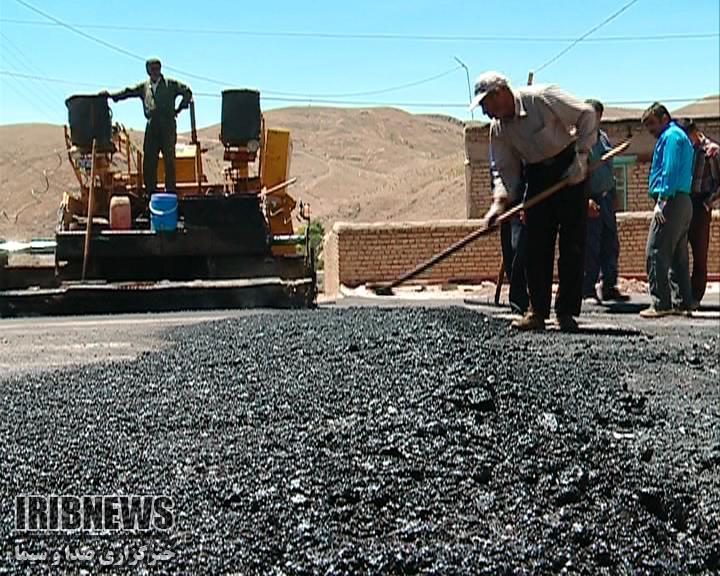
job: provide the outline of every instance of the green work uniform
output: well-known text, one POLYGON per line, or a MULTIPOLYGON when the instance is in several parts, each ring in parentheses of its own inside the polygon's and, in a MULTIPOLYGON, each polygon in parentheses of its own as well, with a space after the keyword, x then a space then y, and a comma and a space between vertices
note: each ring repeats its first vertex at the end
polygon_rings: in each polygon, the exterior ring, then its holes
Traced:
POLYGON ((116 101, 136 97, 143 99, 144 112, 147 122, 144 138, 144 147, 143 172, 146 194, 152 194, 157 184, 157 171, 159 152, 163 154, 165 169, 165 191, 176 191, 175 152, 176 137, 175 104, 177 96, 183 96, 179 109, 187 108, 193 94, 188 86, 176 80, 167 78, 161 75, 155 89, 150 79, 110 95, 116 101))

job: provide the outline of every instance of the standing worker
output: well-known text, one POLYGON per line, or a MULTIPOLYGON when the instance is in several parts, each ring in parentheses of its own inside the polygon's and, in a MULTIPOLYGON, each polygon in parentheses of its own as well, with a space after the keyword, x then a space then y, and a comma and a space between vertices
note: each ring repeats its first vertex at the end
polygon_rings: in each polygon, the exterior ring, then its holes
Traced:
POLYGON ((692 119, 685 119, 682 124, 694 148, 693 174, 691 194, 693 213, 689 233, 689 243, 693 257, 693 267, 691 277, 691 284, 693 299, 693 309, 697 308, 704 297, 707 281, 707 263, 713 204, 720 198, 720 146, 701 133, 692 119))
POLYGON ((554 86, 532 85, 513 90, 505 76, 496 72, 486 72, 476 79, 471 109, 481 106, 484 113, 492 119, 490 130, 490 151, 495 164, 493 203, 486 216, 490 225, 521 194, 523 167, 527 180, 527 201, 564 178, 568 184, 553 196, 526 211, 525 217, 527 229, 526 268, 530 308, 523 318, 512 323, 514 327, 521 330, 543 330, 551 308, 555 244, 559 231, 559 291, 554 305, 560 330, 574 333, 579 329, 574 318, 581 311, 585 251, 588 190, 587 168, 589 152, 596 140, 597 119, 593 108, 554 86))
POLYGON ((147 121, 144 137, 143 152, 143 172, 146 194, 150 195, 156 190, 158 161, 159 153, 162 152, 165 172, 165 192, 176 192, 175 149, 177 136, 176 117, 182 110, 188 107, 192 97, 191 88, 176 80, 164 77, 161 72, 161 61, 156 58, 151 58, 146 61, 146 70, 149 76, 147 80, 114 93, 105 91, 100 94, 112 98, 115 102, 129 98, 137 97, 143 100, 144 113, 147 121), (180 105, 176 108, 175 103, 178 96, 183 96, 180 105))
MULTIPOLYGON (((612 159, 599 165, 590 176, 590 198, 588 202, 587 242, 586 251, 583 298, 595 298, 601 301, 628 301, 629 297, 621 293, 617 287, 618 273, 619 243, 615 207, 615 183, 612 159), (602 287, 596 291, 596 284, 602 271, 602 287)), ((605 153, 612 149, 608 136, 599 126, 605 109, 600 101, 591 99, 585 102, 593 107, 597 116, 597 141, 590 153, 590 162, 594 163, 599 161, 605 153)))
MULTIPOLYGON (((504 271, 509 281, 509 304, 513 312, 522 315, 528 311, 529 301, 525 268, 526 268, 526 241, 527 235, 523 219, 519 215, 501 224, 500 234, 504 271)), ((491 182, 495 181, 496 168, 491 160, 491 182)), ((515 205, 524 200, 524 184, 520 186, 523 191, 516 200, 515 205)))
POLYGON ((671 117, 665 106, 655 101, 643 114, 642 121, 646 128, 656 139, 649 179, 649 195, 656 202, 647 240, 646 254, 649 289, 652 305, 639 314, 646 318, 655 318, 672 314, 691 315, 692 293, 690 284, 688 254, 688 234, 692 217, 692 203, 689 196, 691 189, 694 150, 691 143, 684 131, 671 117))

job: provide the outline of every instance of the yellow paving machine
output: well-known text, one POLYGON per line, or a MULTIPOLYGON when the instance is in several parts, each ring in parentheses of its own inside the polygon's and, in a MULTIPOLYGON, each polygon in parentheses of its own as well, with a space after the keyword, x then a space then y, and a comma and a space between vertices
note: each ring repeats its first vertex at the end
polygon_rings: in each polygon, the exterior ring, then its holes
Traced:
POLYGON ((176 190, 164 191, 164 162, 159 161, 157 190, 144 189, 142 152, 122 125, 113 124, 106 97, 93 95, 68 98, 69 125, 64 127, 67 157, 77 180, 77 190, 63 194, 54 241, 22 244, 0 243, 0 316, 70 314, 251 307, 313 307, 317 296, 316 261, 308 234, 298 234, 294 224, 304 221, 309 231, 309 206, 297 203, 287 190, 296 180, 289 175, 292 146, 290 131, 266 126, 260 106, 260 93, 252 90, 227 90, 222 93, 222 118, 219 138, 223 149, 223 175, 209 179, 202 159, 208 152, 197 136, 194 103, 190 102, 191 142, 176 146, 176 190), (51 251, 55 258, 52 266, 12 266, 12 253, 22 251, 51 251))

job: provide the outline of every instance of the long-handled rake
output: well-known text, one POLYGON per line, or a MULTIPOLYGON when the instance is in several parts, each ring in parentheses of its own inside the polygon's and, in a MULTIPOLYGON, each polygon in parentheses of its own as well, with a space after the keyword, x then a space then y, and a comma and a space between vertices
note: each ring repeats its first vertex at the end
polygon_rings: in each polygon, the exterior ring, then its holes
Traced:
MULTIPOLYGON (((468 235, 414 268, 404 273, 389 283, 370 283, 366 286, 379 295, 393 295, 393 289, 416 277, 460 250, 477 239, 493 231, 501 224, 517 215, 523 210, 527 210, 544 201, 569 184, 566 178, 549 187, 536 196, 516 206, 500 215, 492 225, 486 221, 482 227, 468 235)), ((611 149, 589 168, 590 173, 603 163, 625 151, 631 145, 629 140, 611 149)))

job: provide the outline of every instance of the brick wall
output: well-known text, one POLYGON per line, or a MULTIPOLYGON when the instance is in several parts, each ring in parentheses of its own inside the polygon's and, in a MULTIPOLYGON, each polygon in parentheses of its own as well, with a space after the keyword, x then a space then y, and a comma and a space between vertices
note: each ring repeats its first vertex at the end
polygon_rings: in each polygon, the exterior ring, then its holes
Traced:
MULTIPOLYGON (((339 285, 355 286, 370 282, 391 280, 482 226, 480 221, 465 220, 404 223, 379 223, 373 224, 335 223, 325 242, 324 264, 326 293, 336 293, 339 285)), ((489 236, 481 238, 420 276, 417 280, 441 284, 460 281, 477 282, 490 278, 496 278, 501 257, 498 237, 496 233, 489 236)))
MULTIPOLYGON (((324 242, 325 292, 332 295, 338 292, 340 285, 357 286, 365 283, 392 280, 479 227, 478 220, 428 222, 361 224, 336 223, 324 242)), ((419 277, 418 281, 442 284, 462 282, 477 282, 496 279, 501 259, 498 233, 481 238, 419 277)), ((645 247, 651 212, 618 213, 618 220, 621 251, 619 264, 621 276, 645 278, 645 247)), ((708 263, 712 276, 717 277, 720 273, 720 211, 714 211, 713 216, 708 263)))
POLYGON ((648 194, 648 182, 651 163, 647 162, 639 162, 628 167, 627 196, 627 211, 632 212, 653 211, 654 203, 648 194))

